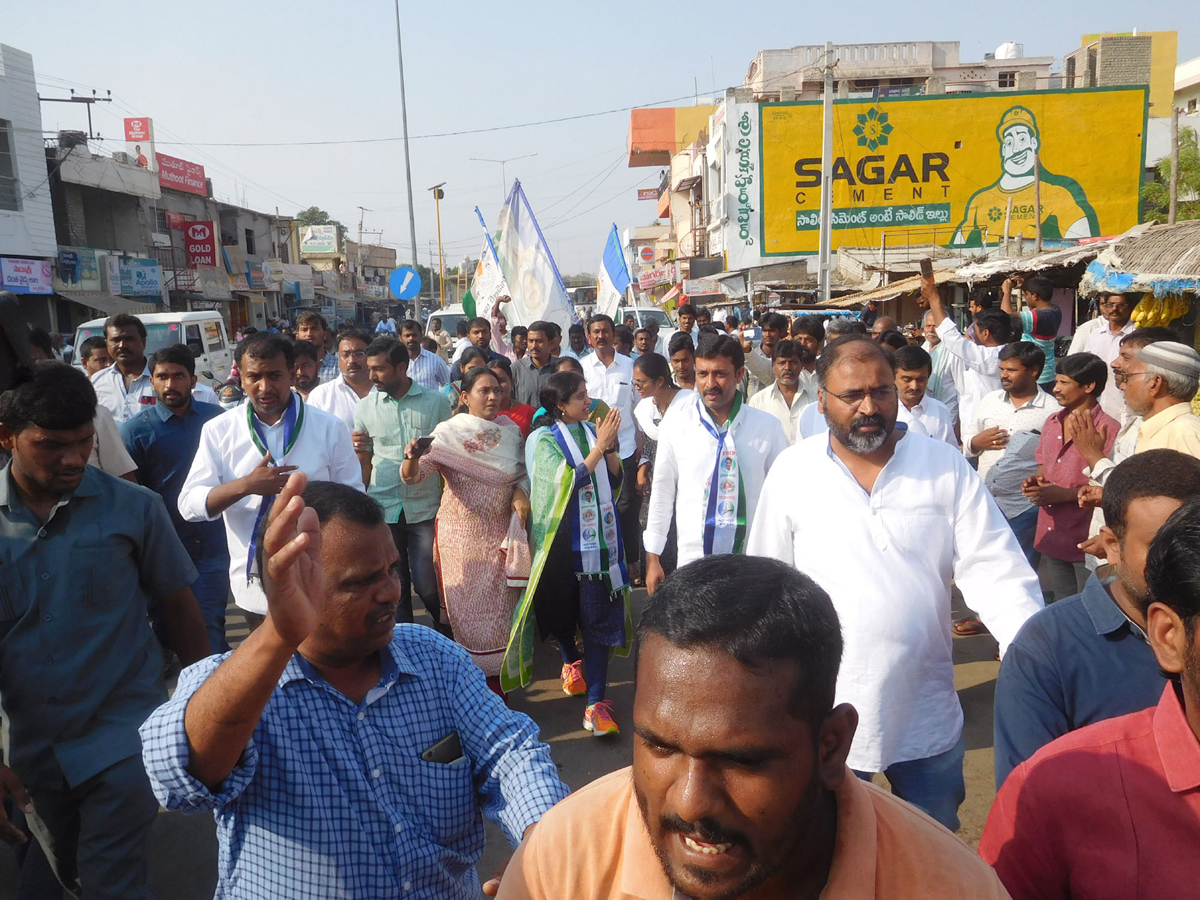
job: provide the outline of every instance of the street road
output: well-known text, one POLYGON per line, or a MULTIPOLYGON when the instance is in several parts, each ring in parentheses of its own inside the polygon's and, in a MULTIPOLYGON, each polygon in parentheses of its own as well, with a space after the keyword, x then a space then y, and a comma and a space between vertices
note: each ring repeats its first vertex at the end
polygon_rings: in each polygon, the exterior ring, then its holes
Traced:
MULTIPOLYGON (((536 661, 536 679, 526 691, 510 695, 511 706, 529 714, 540 725, 543 738, 550 744, 563 781, 574 790, 602 775, 631 763, 632 735, 630 716, 633 698, 633 658, 616 658, 610 668, 610 692, 622 734, 613 739, 595 737, 582 729, 583 698, 564 696, 559 685, 560 660, 551 643, 540 646, 536 661)), ((955 678, 966 719, 966 800, 960 811, 960 836, 973 846, 978 842, 993 797, 992 702, 998 663, 994 661, 996 643, 989 635, 955 639, 955 678)), ((157 897, 172 900, 211 900, 215 888, 217 849, 212 816, 161 812, 152 836, 151 887, 157 897)), ((488 846, 478 868, 482 882, 511 851, 498 828, 488 824, 488 846)), ((0 845, 0 900, 13 899, 16 873, 12 852, 0 845)), ((244 622, 231 609, 230 640, 245 636, 244 622)), ((646 596, 643 590, 635 594, 635 622, 646 596)))

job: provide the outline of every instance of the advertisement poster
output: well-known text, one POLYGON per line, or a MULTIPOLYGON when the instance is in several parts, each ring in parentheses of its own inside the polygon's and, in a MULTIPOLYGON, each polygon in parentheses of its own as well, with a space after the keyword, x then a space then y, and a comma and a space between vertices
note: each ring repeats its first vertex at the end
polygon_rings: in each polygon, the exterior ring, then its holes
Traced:
POLYGON ((207 190, 204 166, 163 154, 156 154, 160 187, 191 193, 200 196, 207 196, 207 190))
POLYGON ((218 246, 213 221, 190 221, 183 230, 184 234, 186 261, 188 268, 195 268, 201 266, 218 266, 218 260, 217 252, 218 246))
POLYGON ((156 171, 157 165, 154 146, 152 121, 148 118, 132 117, 124 119, 124 126, 126 146, 126 151, 132 163, 149 171, 156 171))
POLYGON ((51 261, 47 260, 37 260, 6 258, 0 260, 0 276, 3 282, 3 288, 17 294, 53 294, 51 261))
POLYGON ((53 285, 55 290, 73 291, 98 291, 102 290, 100 266, 100 259, 95 249, 60 247, 54 274, 53 285))
MULTIPOLYGON (((880 247, 882 238, 968 248, 1002 243, 1007 219, 1009 237, 1033 240, 1038 222, 1034 194, 1040 189, 1040 229, 1045 242, 1119 234, 1138 222, 1147 108, 1146 87, 839 100, 834 103, 833 246, 880 247)), ((740 235, 763 256, 817 254, 820 211, 822 109, 821 102, 763 103, 756 111, 740 108, 727 123, 731 133, 731 219, 745 206, 748 212, 740 235), (761 215, 739 200, 739 191, 757 202, 761 215)))

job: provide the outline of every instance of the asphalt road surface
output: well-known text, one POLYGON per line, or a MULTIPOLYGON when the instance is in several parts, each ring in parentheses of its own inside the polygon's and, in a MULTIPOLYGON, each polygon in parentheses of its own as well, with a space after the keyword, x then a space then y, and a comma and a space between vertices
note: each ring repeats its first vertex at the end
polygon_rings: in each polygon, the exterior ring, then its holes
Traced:
MULTIPOLYGON (((549 743, 564 782, 573 790, 631 762, 632 738, 630 718, 633 696, 633 658, 615 658, 610 668, 610 695, 622 733, 614 738, 598 738, 582 729, 584 699, 564 696, 559 685, 560 660, 554 647, 550 643, 538 647, 535 680, 526 690, 510 696, 511 706, 529 714, 540 726, 543 739, 549 743)), ((997 643, 988 635, 955 639, 955 677, 966 720, 966 800, 960 811, 962 826, 958 834, 973 847, 978 842, 993 798, 992 701, 998 664, 994 659, 997 643)), ((213 820, 210 815, 187 816, 163 811, 152 833, 151 860, 151 885, 154 895, 165 900, 210 900, 215 890, 217 850, 213 820)), ((482 882, 511 851, 499 829, 487 823, 488 844, 478 868, 482 882)), ((13 899, 16 871, 12 851, 0 844, 0 900, 13 899)), ((235 642, 246 634, 243 620, 238 616, 229 620, 230 639, 235 642)), ((635 593, 635 621, 645 598, 643 590, 635 593)))

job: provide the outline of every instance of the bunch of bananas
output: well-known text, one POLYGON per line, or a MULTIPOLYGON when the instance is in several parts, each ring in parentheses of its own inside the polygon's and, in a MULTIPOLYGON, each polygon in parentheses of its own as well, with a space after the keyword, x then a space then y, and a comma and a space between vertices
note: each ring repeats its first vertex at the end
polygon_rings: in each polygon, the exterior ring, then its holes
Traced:
POLYGON ((1145 293, 1131 315, 1131 319, 1137 327, 1165 326, 1186 313, 1190 305, 1189 301, 1180 296, 1157 298, 1149 293, 1145 293))

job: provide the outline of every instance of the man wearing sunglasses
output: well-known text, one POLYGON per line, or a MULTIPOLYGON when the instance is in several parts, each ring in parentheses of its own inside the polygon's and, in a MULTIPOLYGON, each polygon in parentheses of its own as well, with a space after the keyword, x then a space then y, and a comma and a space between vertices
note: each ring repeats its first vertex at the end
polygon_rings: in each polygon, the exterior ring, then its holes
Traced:
POLYGON ((1005 519, 982 482, 956 447, 897 427, 898 401, 892 357, 865 337, 848 336, 826 345, 817 363, 819 409, 829 424, 828 439, 812 438, 785 449, 766 476, 747 545, 747 554, 778 558, 810 576, 830 594, 842 625, 845 644, 835 703, 851 702, 861 717, 847 763, 863 778, 884 771, 895 794, 919 807, 951 830, 959 828, 958 807, 964 799, 962 713, 955 690, 951 646, 951 580, 1005 649, 1025 621, 1043 605, 1038 582, 1005 519))

